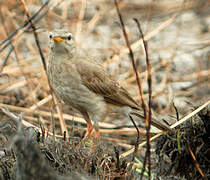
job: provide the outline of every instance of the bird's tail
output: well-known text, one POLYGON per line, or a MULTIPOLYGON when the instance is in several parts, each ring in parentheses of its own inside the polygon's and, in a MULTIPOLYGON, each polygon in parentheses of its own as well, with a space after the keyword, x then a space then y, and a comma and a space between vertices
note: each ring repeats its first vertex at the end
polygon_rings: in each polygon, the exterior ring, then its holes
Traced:
MULTIPOLYGON (((152 117, 151 120, 151 125, 152 125, 161 130, 166 131, 172 131, 172 130, 168 125, 164 124, 156 119, 157 118, 152 117)), ((145 119, 144 116, 143 112, 141 111, 134 110, 129 113, 132 115, 136 115, 134 116, 138 117, 143 120, 145 119)))

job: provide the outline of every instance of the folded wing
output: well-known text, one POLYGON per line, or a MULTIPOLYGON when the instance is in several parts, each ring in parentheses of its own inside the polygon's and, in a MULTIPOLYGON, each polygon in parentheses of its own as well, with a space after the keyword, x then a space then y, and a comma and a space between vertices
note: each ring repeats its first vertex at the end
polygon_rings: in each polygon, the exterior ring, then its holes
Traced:
POLYGON ((129 94, 126 90, 122 87, 113 79, 110 76, 103 68, 100 64, 94 63, 83 62, 83 64, 77 64, 77 69, 78 71, 81 76, 82 82, 88 89, 97 94, 103 96, 106 102, 112 104, 119 106, 129 106, 135 109, 139 109, 139 105, 137 103, 129 94))

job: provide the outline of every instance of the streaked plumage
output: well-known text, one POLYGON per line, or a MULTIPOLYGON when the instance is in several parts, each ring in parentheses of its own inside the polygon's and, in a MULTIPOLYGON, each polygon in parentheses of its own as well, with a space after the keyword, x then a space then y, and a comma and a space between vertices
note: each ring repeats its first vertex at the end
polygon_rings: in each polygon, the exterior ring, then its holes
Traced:
MULTIPOLYGON (((58 97, 71 106, 79 111, 83 115, 85 120, 87 121, 89 130, 88 129, 89 135, 92 131, 91 120, 92 120, 95 128, 98 132, 98 127, 97 123, 101 120, 105 118, 107 111, 107 104, 110 104, 120 106, 127 106, 133 108, 131 109, 140 110, 140 106, 119 83, 112 78, 110 76, 105 70, 103 66, 95 61, 87 57, 82 57, 77 54, 75 50, 74 41, 71 33, 64 30, 56 30, 50 34, 50 54, 47 67, 47 71, 50 83, 55 92, 58 97)), ((153 119, 152 124, 159 128, 163 130, 168 130, 169 128, 161 123, 153 119)), ((137 111, 134 111, 138 114, 143 117, 141 112, 137 113, 137 111)))

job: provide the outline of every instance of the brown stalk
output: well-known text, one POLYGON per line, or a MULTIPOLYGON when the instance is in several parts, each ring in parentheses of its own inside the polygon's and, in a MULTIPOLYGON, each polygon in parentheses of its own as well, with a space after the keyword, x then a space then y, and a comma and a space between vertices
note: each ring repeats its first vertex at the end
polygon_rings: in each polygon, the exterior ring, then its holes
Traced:
POLYGON ((30 22, 31 21, 36 18, 39 14, 49 2, 49 0, 47 0, 39 10, 29 18, 28 19, 28 20, 23 23, 15 30, 7 36, 7 38, 0 43, 0 48, 4 43, 5 45, 0 49, 0 53, 1 52, 10 44, 9 41, 6 45, 5 43, 8 41, 14 36, 22 29, 27 26, 30 22))
POLYGON ((137 153, 138 152, 138 148, 140 136, 140 132, 139 129, 136 124, 131 115, 129 113, 129 116, 137 132, 137 136, 135 145, 135 149, 133 154, 133 158, 132 161, 134 161, 137 153))
MULTIPOLYGON (((119 9, 118 5, 117 0, 114 0, 117 11, 120 21, 122 28, 123 33, 127 46, 129 50, 129 53, 133 68, 135 73, 136 79, 136 80, 138 87, 142 103, 142 108, 144 112, 144 116, 146 120, 147 119, 146 108, 143 97, 143 93, 141 85, 140 79, 138 75, 137 69, 135 64, 134 55, 132 50, 130 44, 127 33, 126 32, 124 23, 120 12, 119 9)), ((138 148, 139 136, 137 136, 136 144, 134 153, 135 155, 138 150, 138 148)))
MULTIPOLYGON (((39 53, 41 57, 42 63, 46 74, 46 64, 45 59, 40 46, 38 35, 36 31, 36 28, 34 24, 30 18, 30 15, 28 9, 26 5, 25 0, 21 0, 22 5, 23 5, 26 16, 27 16, 32 28, 34 35, 37 47, 38 47, 39 53)), ((61 128, 62 133, 64 133, 66 130, 66 136, 69 137, 65 121, 64 122, 63 114, 61 110, 61 105, 59 105, 59 103, 55 94, 53 90, 50 85, 48 78, 47 76, 47 78, 50 89, 51 92, 53 97, 53 102, 56 107, 57 111, 59 115, 59 117, 61 128)))
MULTIPOLYGON (((150 155, 151 157, 150 146, 150 139, 149 134, 150 136, 151 117, 151 110, 152 92, 152 85, 151 72, 151 68, 148 53, 147 44, 145 40, 144 41, 144 37, 139 21, 136 19, 133 20, 137 23, 137 26, 142 39, 144 45, 144 49, 146 54, 147 74, 148 78, 147 76, 148 85, 149 97, 148 107, 149 105, 149 117, 144 119, 146 120, 145 121, 147 133, 147 149, 145 157, 145 160, 147 155, 148 157, 148 166, 149 172, 148 170, 149 178, 150 180, 151 176, 151 162, 150 155)), ((144 163, 144 166, 141 173, 141 179, 143 178, 144 170, 145 172, 146 160, 144 163)))
MULTIPOLYGON (((181 124, 182 124, 186 121, 191 119, 191 117, 193 117, 195 115, 210 104, 210 100, 209 100, 202 105, 189 114, 182 118, 178 121, 172 125, 171 124, 170 128, 174 128, 180 125, 181 124)), ((124 158, 134 152, 134 148, 130 149, 129 151, 125 152, 119 156, 121 157, 119 158, 124 158)), ((163 132, 161 132, 150 138, 150 141, 152 141, 164 134, 166 133, 162 131, 163 132)), ((146 143, 145 141, 140 144, 139 143, 139 147, 143 147, 146 143)), ((2 106, 1 103, 0 106, 2 106)), ((5 108, 5 105, 4 106, 5 108)))
MULTIPOLYGON (((11 49, 14 50, 15 57, 19 68, 21 73, 22 73, 23 76, 26 80, 28 87, 30 90, 31 92, 32 88, 30 85, 30 82, 28 77, 26 75, 22 67, 19 62, 20 62, 20 60, 17 49, 16 48, 13 44, 10 38, 9 41, 8 39, 10 46, 11 44, 11 49)), ((0 15, 2 23, 4 30, 5 31, 7 36, 9 35, 9 33, 5 24, 4 18, 2 13, 2 9, 0 9, 0 15)), ((3 66, 2 69, 3 71, 3 66)))
POLYGON ((14 49, 14 47, 10 47, 10 49, 5 59, 4 59, 0 68, 0 72, 4 71, 3 70, 3 69, 7 63, 8 60, 10 56, 14 49))
MULTIPOLYGON (((35 114, 40 115, 46 117, 51 117, 51 113, 47 111, 43 111, 35 109, 35 110, 28 108, 17 106, 10 105, 1 103, 0 102, 0 106, 7 108, 11 110, 25 112, 27 114, 35 114)), ((86 124, 84 119, 82 119, 84 118, 74 117, 68 114, 63 114, 63 115, 66 120, 72 121, 83 124, 86 124)), ((117 127, 115 125, 103 122, 99 122, 99 126, 101 127, 108 128, 113 128, 117 127)), ((59 114, 55 113, 54 116, 54 118, 59 118, 59 114)))
POLYGON ((198 162, 197 162, 196 158, 189 145, 188 143, 188 150, 193 160, 193 162, 195 165, 201 176, 203 180, 207 180, 207 178, 202 171, 200 167, 198 162))
POLYGON ((179 119, 179 115, 178 110, 173 101, 173 104, 172 104, 174 108, 176 113, 176 118, 178 122, 179 119))
POLYGON ((35 39, 39 52, 39 53, 41 57, 42 62, 45 70, 46 72, 46 64, 45 59, 40 46, 38 35, 36 31, 36 28, 34 24, 30 18, 30 15, 28 9, 26 5, 25 0, 20 0, 24 8, 25 13, 28 18, 29 22, 31 25, 34 35, 35 39))
POLYGON ((126 42, 127 46, 129 50, 129 54, 132 62, 132 66, 134 70, 136 78, 136 80, 138 87, 142 103, 142 109, 144 110, 144 114, 146 120, 147 119, 146 108, 145 103, 143 97, 143 91, 141 85, 141 81, 139 77, 137 69, 135 64, 133 51, 132 51, 128 38, 125 28, 124 21, 123 23, 122 17, 120 13, 119 8, 117 2, 117 0, 113 0, 115 1, 116 9, 117 7, 118 16, 119 16, 122 27, 123 32, 126 42))
MULTIPOLYGON (((150 39, 156 35, 161 31, 165 29, 168 26, 175 20, 176 16, 172 16, 172 17, 165 21, 152 31, 145 35, 145 40, 149 40, 150 39)), ((110 59, 109 58, 106 62, 105 60, 104 66, 106 66, 112 62, 116 61, 122 57, 126 54, 127 54, 129 50, 126 48, 127 49, 122 49, 119 54, 114 56, 110 59)), ((142 39, 141 39, 137 41, 132 44, 131 43, 131 47, 134 51, 140 47, 138 46, 142 43, 142 39)))

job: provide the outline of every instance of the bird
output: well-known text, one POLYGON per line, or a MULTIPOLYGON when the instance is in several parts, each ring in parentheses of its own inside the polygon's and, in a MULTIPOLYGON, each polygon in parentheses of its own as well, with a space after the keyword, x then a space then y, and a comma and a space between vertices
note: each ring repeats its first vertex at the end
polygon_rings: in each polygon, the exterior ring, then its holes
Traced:
MULTIPOLYGON (((62 29, 57 29, 49 33, 49 57, 47 63, 47 73, 49 80, 50 85, 53 90, 58 98, 67 104, 81 113, 87 123, 87 131, 86 136, 89 137, 94 128, 96 136, 100 136, 98 123, 106 117, 109 105, 112 105, 122 107, 128 107, 133 110, 133 114, 144 119, 144 115, 143 114, 140 106, 132 97, 125 88, 122 87, 106 70, 104 66, 92 58, 86 57, 82 57, 76 50, 75 42, 74 37, 68 30, 62 29)), ((170 130, 169 126, 164 124, 153 118, 152 117, 151 124, 155 126, 159 129, 166 131, 170 130)))

